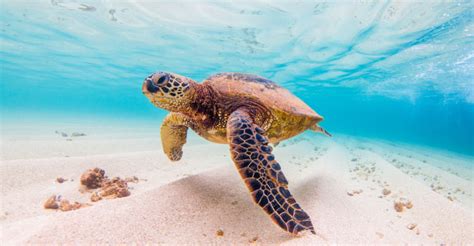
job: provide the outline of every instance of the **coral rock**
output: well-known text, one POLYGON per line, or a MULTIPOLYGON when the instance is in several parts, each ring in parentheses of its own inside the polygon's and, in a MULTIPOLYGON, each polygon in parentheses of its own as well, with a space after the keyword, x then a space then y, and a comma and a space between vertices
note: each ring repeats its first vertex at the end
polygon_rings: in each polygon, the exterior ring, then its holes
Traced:
POLYGON ((118 178, 120 177, 116 177, 111 180, 106 180, 101 184, 101 188, 98 194, 102 197, 111 199, 112 198, 119 198, 129 196, 130 194, 127 183, 125 180, 118 178))
POLYGON ((78 202, 70 203, 68 200, 64 199, 63 201, 62 199, 59 205, 59 209, 62 211, 67 211, 76 210, 81 208, 91 206, 88 204, 83 204, 78 202))
POLYGON ((57 204, 57 199, 56 195, 54 195, 47 199, 47 200, 44 204, 44 208, 47 209, 58 209, 59 207, 58 202, 57 204))
POLYGON ((91 195, 90 199, 92 202, 96 202, 102 199, 102 197, 97 194, 99 193, 95 192, 91 195))
POLYGON ((131 177, 125 178, 125 181, 128 182, 134 183, 138 183, 139 181, 138 177, 135 176, 131 177))
POLYGON ((90 189, 95 189, 100 187, 103 180, 106 178, 104 170, 99 168, 93 168, 95 169, 90 169, 85 172, 81 175, 81 184, 85 186, 90 189))
POLYGON ((58 183, 62 183, 68 180, 61 177, 57 177, 56 182, 58 183))
POLYGON ((71 137, 75 137, 86 136, 86 134, 85 133, 75 132, 71 134, 71 137))
POLYGON ((68 200, 65 199, 60 202, 60 207, 59 207, 61 211, 69 211, 74 209, 73 203, 72 205, 68 200))
POLYGON ((407 228, 410 230, 412 230, 418 225, 414 223, 411 223, 407 225, 407 228))
POLYGON ((398 201, 397 201, 395 202, 394 203, 394 209, 398 212, 403 212, 404 208, 404 204, 402 202, 398 201))

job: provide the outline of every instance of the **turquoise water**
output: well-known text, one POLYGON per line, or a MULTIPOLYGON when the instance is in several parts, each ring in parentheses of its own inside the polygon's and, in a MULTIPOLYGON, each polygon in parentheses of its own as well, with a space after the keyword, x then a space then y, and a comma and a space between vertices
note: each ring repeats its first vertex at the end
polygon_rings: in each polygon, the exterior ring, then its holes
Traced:
POLYGON ((287 88, 301 98, 325 118, 323 126, 333 133, 378 138, 424 145, 474 155, 474 1, 430 1, 425 3, 384 1, 345 1, 333 3, 314 1, 239 1, 152 2, 148 1, 71 1, 67 0, 35 1, 2 1, 0 6, 1 20, 1 111, 3 120, 27 122, 34 119, 55 120, 60 117, 130 119, 159 122, 166 113, 152 106, 142 94, 141 85, 144 78, 156 70, 175 72, 199 81, 217 72, 245 72, 264 76, 287 88))

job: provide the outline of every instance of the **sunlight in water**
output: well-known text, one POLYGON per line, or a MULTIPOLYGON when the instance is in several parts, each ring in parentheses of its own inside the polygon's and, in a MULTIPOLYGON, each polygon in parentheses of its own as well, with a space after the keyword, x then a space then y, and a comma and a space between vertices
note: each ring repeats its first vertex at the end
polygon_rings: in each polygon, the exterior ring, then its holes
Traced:
POLYGON ((2 15, 2 61, 7 77, 21 72, 25 85, 47 87, 60 77, 65 88, 77 84, 88 87, 119 86, 129 88, 145 74, 156 69, 179 72, 201 80, 214 71, 241 71, 258 73, 296 90, 311 90, 322 86, 362 88, 365 92, 395 97, 406 97, 414 101, 417 97, 440 93, 444 98, 474 102, 473 68, 474 60, 474 26, 472 18, 473 1, 432 1, 425 3, 390 1, 359 1, 352 3, 298 1, 290 5, 286 1, 216 2, 200 3, 164 1, 159 2, 145 1, 86 1, 50 0, 44 1, 4 1, 2 15))
POLYGON ((178 73, 200 81, 217 72, 240 72, 257 74, 268 78, 289 89, 328 119, 323 123, 334 132, 396 138, 427 143, 473 153, 474 95, 474 1, 434 1, 424 2, 402 1, 357 1, 351 2, 296 1, 291 4, 287 1, 134 1, 40 0, 36 1, 2 1, 0 42, 1 43, 2 89, 7 92, 2 97, 2 110, 6 112, 28 111, 28 115, 45 111, 119 116, 162 117, 165 112, 153 108, 141 94, 141 83, 146 76, 158 70, 178 73))

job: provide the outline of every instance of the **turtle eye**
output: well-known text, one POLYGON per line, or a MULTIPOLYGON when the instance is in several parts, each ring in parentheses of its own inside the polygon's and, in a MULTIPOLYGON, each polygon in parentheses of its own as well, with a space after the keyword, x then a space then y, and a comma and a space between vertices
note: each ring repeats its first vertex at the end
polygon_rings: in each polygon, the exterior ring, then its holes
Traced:
POLYGON ((151 79, 154 85, 157 86, 161 86, 165 84, 169 81, 169 75, 164 73, 157 73, 153 75, 151 79))

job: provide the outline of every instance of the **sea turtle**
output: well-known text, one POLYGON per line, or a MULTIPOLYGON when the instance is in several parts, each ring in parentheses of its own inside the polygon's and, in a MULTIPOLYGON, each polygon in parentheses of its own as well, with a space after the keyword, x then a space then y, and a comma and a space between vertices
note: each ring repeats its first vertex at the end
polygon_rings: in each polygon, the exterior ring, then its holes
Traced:
POLYGON ((272 153, 272 148, 269 143, 275 144, 299 134, 306 130, 311 130, 331 135, 317 124, 324 119, 302 101, 291 93, 274 82, 259 76, 240 73, 220 73, 209 77, 201 84, 189 78, 177 74, 165 72, 156 72, 147 77, 144 81, 142 87, 143 94, 156 106, 171 112, 165 118, 161 128, 161 139, 164 152, 173 162, 181 159, 183 153, 182 148, 186 141, 187 131, 189 127, 199 135, 212 142, 230 145, 231 156, 254 201, 268 213, 274 222, 283 229, 294 234, 304 230, 308 230, 315 233, 310 217, 299 205, 288 190, 288 183, 279 164, 272 153))

